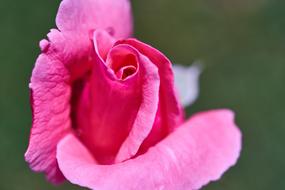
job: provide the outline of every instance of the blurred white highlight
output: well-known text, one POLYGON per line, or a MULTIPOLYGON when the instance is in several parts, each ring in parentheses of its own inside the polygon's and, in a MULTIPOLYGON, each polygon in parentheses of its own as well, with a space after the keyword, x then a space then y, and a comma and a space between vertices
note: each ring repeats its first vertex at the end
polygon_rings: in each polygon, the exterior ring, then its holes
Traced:
POLYGON ((203 69, 203 65, 200 61, 196 61, 190 66, 186 66, 175 64, 173 66, 173 70, 175 82, 175 86, 180 99, 180 101, 184 107, 188 106, 194 103, 198 97, 199 93, 199 78, 201 73, 203 69))

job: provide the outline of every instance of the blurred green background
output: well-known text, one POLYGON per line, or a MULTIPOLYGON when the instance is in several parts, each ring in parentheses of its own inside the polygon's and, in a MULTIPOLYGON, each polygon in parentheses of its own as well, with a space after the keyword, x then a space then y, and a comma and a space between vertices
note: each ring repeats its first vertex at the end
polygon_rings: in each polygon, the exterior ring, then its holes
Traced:
MULTIPOLYGON (((166 54, 173 62, 189 64, 196 60, 201 60, 206 66, 201 78, 201 93, 197 102, 191 107, 187 109, 189 114, 203 110, 225 107, 230 108, 236 111, 236 120, 243 133, 243 149, 241 157, 237 165, 224 175, 220 181, 213 183, 202 189, 211 190, 252 190, 285 189, 284 173, 285 167, 285 151, 284 147, 285 121, 285 84, 285 0, 279 0, 146 0, 142 1, 133 0, 133 8, 135 24, 135 36, 141 40, 154 46, 166 54)), ((0 11, 0 59, 1 63, 0 76, 0 161, 1 165, 0 176, 0 190, 17 190, 80 189, 67 183, 57 188, 46 182, 43 175, 31 172, 24 161, 23 157, 28 141, 31 119, 28 84, 33 65, 39 52, 38 43, 40 39, 44 38, 50 28, 55 27, 54 21, 60 1, 29 0, 23 1, 7 1, 1 0, 0 11)))

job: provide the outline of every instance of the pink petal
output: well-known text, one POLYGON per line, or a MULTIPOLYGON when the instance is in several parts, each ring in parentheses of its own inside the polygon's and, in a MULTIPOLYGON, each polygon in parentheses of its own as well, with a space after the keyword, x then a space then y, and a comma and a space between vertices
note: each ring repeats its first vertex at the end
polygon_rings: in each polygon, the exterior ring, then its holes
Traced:
POLYGON ((91 30, 101 29, 109 31, 111 34, 117 38, 125 38, 130 36, 132 32, 132 21, 131 8, 129 0, 63 0, 59 8, 57 16, 56 21, 58 28, 62 31, 75 31, 83 33, 88 35, 91 30))
POLYGON ((71 125, 69 117, 70 105, 69 107, 70 87, 66 82, 64 75, 68 74, 62 63, 56 60, 52 60, 49 56, 43 54, 38 57, 32 77, 30 86, 32 98, 33 118, 33 127, 31 131, 29 146, 25 156, 26 161, 28 162, 33 170, 39 172, 45 172, 49 180, 55 183, 61 182, 64 178, 58 168, 55 158, 56 147, 57 143, 70 128, 71 125))
POLYGON ((108 53, 114 44, 115 43, 115 39, 108 33, 104 30, 95 30, 93 36, 94 34, 94 42, 97 46, 97 48, 96 46, 98 53, 102 59, 102 61, 106 60, 108 53))
MULTIPOLYGON (((97 57, 94 63, 92 73, 89 80, 91 82, 86 82, 82 96, 79 100, 76 119, 80 138, 93 154, 99 163, 112 163, 117 153, 120 149, 119 155, 120 159, 126 159, 136 154, 141 144, 151 130, 153 125, 158 104, 159 88, 160 81, 157 69, 154 64, 150 62, 147 58, 139 54, 135 49, 128 45, 118 45, 111 49, 107 57, 106 64, 97 53, 97 57), (137 72, 123 80, 116 77, 115 73, 121 67, 126 68, 125 64, 137 65, 137 72)), ((95 34, 95 49, 98 54, 98 44, 96 44, 98 35, 95 34)))
POLYGON ((219 179, 224 172, 236 163, 241 147, 241 136, 240 132, 234 123, 234 114, 228 110, 215 110, 197 114, 193 117, 165 139, 150 149, 144 154, 136 158, 114 165, 98 165, 89 152, 73 134, 67 136, 58 144, 57 151, 57 159, 61 170, 66 178, 71 182, 75 184, 93 189, 108 190, 123 190, 127 189, 132 190, 158 189, 173 190, 177 189, 184 190, 198 189, 211 181, 219 179))
POLYGON ((125 40, 121 40, 115 44, 128 44, 135 48, 142 54, 146 56, 153 63, 158 67, 159 74, 161 83, 160 86, 159 109, 156 118, 155 124, 150 134, 144 142, 141 148, 141 152, 147 151, 148 147, 152 146, 171 132, 177 127, 181 124, 184 119, 184 115, 183 110, 178 101, 177 96, 175 92, 174 85, 174 78, 172 70, 171 62, 160 52, 156 49, 135 39, 129 39, 125 40))
POLYGON ((33 121, 30 138, 29 145, 25 155, 26 160, 34 171, 41 172, 45 172, 48 180, 54 183, 59 183, 63 181, 64 177, 58 167, 55 156, 57 142, 71 129, 70 111, 71 112, 70 102, 71 94, 71 81, 84 73, 88 70, 88 59, 91 46, 86 45, 88 40, 79 35, 74 37, 67 33, 63 34, 56 30, 52 30, 48 35, 48 40, 42 40, 40 46, 42 50, 42 54, 38 57, 32 74, 30 86, 31 92, 31 104, 33 111, 33 121))

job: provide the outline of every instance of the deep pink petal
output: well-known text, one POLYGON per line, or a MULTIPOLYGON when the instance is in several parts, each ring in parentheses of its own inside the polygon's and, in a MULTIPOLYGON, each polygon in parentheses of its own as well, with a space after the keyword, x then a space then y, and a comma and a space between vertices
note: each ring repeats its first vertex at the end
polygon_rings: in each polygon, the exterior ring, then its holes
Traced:
MULTIPOLYGON (((92 73, 85 85, 82 95, 79 100, 76 119, 79 136, 82 141, 89 149, 100 163, 113 163, 115 158, 119 150, 119 155, 117 159, 122 160, 127 159, 136 154, 141 144, 150 132, 153 125, 158 106, 159 90, 159 78, 158 71, 155 65, 129 45, 119 45, 112 48, 109 53, 105 62, 96 54, 97 58, 94 63, 92 73), (120 71, 120 68, 129 69, 128 65, 137 69, 132 75, 123 79, 116 76, 117 71, 120 71)), ((95 35, 95 49, 97 53, 100 45, 96 44, 98 35, 95 35)))
MULTIPOLYGON (((140 84, 141 92, 140 96, 142 97, 140 107, 138 111, 134 122, 131 130, 129 134, 120 148, 120 149, 116 158, 116 162, 120 162, 130 158, 130 157, 135 156, 143 142, 147 137, 150 133, 154 124, 156 118, 156 114, 158 110, 159 100, 159 93, 160 83, 159 72, 157 68, 146 56, 140 55, 140 72, 142 83, 140 84)), ((128 45, 119 45, 115 47, 128 47, 128 45)))
POLYGON ((57 16, 56 21, 58 28, 62 31, 74 31, 83 33, 87 36, 91 30, 101 29, 109 31, 114 37, 119 38, 125 38, 130 36, 132 32, 132 21, 131 8, 129 0, 63 0, 59 8, 57 16))
POLYGON ((160 86, 159 109, 157 114, 155 123, 150 134, 144 142, 141 148, 141 152, 146 151, 149 147, 154 145, 171 132, 177 127, 179 126, 184 119, 184 115, 183 110, 181 106, 178 101, 177 96, 175 92, 174 85, 174 79, 171 62, 160 52, 156 49, 135 39, 129 39, 125 40, 121 40, 115 44, 128 44, 135 48, 142 54, 149 58, 158 68, 161 82, 160 86))
POLYGON ((228 110, 216 110, 197 114, 162 141, 154 147, 149 149, 148 152, 136 158, 114 165, 98 165, 89 152, 79 140, 72 135, 66 136, 59 144, 57 148, 57 159, 61 170, 66 178, 71 182, 75 184, 93 189, 108 190, 123 190, 127 189, 132 190, 158 189, 173 190, 179 189, 184 190, 198 189, 211 181, 219 179, 224 172, 230 167, 235 164, 239 155, 241 147, 241 136, 240 132, 234 123, 234 114, 228 110))
POLYGON ((80 76, 88 70, 89 65, 88 61, 92 43, 88 47, 88 39, 81 36, 73 36, 68 33, 63 34, 56 30, 52 30, 48 35, 48 40, 42 40, 40 43, 42 53, 37 60, 32 74, 30 86, 31 92, 31 104, 33 111, 33 120, 29 144, 28 148, 25 155, 26 160, 34 171, 45 173, 49 181, 56 183, 62 182, 64 178, 59 169, 55 158, 56 146, 58 142, 71 128, 71 121, 70 116, 71 108, 70 101, 72 94, 71 85, 72 81, 80 76))

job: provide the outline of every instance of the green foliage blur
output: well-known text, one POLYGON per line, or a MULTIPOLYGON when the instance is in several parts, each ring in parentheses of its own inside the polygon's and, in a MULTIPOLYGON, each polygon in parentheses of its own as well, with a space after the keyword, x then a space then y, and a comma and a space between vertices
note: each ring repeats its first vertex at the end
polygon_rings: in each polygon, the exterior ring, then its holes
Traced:
MULTIPOLYGON (((284 135, 285 131, 285 84, 285 0, 136 0, 132 0, 135 25, 135 37, 161 50, 175 63, 190 64, 196 60, 201 60, 206 66, 201 78, 201 93, 197 102, 187 110, 188 116, 196 112, 216 108, 230 108, 236 111, 236 120, 243 133, 243 150, 238 164, 223 176, 221 180, 210 184, 202 189, 209 190, 252 190, 285 189, 284 173, 285 163, 284 135)), ((55 187, 47 182, 42 174, 33 173, 24 161, 23 156, 28 144, 29 132, 31 125, 31 116, 28 83, 35 60, 39 53, 38 42, 48 33, 49 29, 55 27, 55 17, 60 0, 52 1, 39 0, 9 1, 1 0, 0 9, 0 142, 0 190, 24 190, 81 189, 67 183, 61 186, 55 187)))

